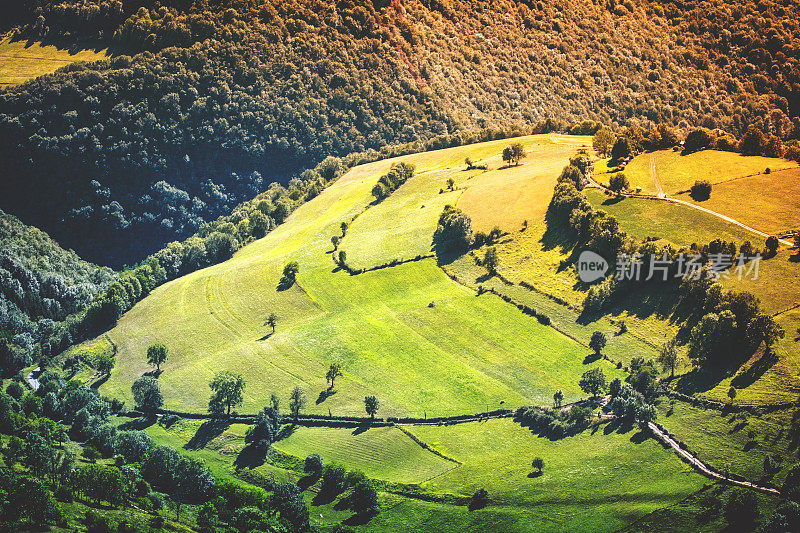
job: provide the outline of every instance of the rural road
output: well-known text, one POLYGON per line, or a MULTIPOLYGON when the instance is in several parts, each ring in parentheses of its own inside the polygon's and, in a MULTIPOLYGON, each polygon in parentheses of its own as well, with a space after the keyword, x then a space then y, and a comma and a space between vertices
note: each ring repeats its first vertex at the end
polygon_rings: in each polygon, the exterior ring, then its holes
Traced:
POLYGON ((664 192, 660 181, 657 175, 654 154, 650 154, 649 159, 650 168, 650 172, 652 179, 654 183, 658 198, 663 198, 666 196, 664 192))
POLYGON ((774 488, 768 487, 745 481, 741 481, 729 478, 712 470, 702 462, 687 451, 681 448, 678 443, 663 432, 653 423, 649 422, 648 427, 657 438, 672 448, 676 453, 690 464, 697 470, 708 477, 736 485, 761 491, 762 492, 773 494, 780 494, 780 491, 774 488))
MULTIPOLYGON (((658 179, 653 155, 650 155, 650 171, 655 187, 658 192, 656 195, 640 193, 640 194, 621 193, 622 196, 655 200, 660 200, 682 205, 711 215, 742 228, 752 233, 764 238, 771 236, 771 234, 764 232, 743 223, 733 218, 712 210, 687 201, 669 197, 664 192, 660 180, 658 179)), ((590 177, 588 186, 609 190, 608 188, 590 177)), ((780 244, 790 247, 794 246, 793 242, 788 240, 779 238, 778 240, 780 244)))

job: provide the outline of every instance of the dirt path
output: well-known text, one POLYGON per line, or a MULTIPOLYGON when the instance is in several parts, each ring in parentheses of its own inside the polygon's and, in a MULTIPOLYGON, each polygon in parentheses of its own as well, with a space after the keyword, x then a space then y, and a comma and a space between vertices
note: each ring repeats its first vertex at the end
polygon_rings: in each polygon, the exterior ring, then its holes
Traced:
MULTIPOLYGON (((731 223, 760 236, 766 238, 770 236, 770 234, 763 232, 727 216, 709 209, 684 200, 666 197, 663 197, 662 200, 687 206, 699 210, 717 217, 727 222, 731 223)), ((777 239, 782 244, 793 248, 793 242, 783 239, 777 239)))
POLYGON ((771 494, 780 494, 779 490, 754 483, 732 479, 712 470, 706 465, 687 451, 681 448, 678 443, 663 432, 654 424, 648 423, 649 428, 657 438, 668 445, 684 460, 701 473, 708 477, 736 485, 757 490, 771 494))
POLYGON ((660 181, 657 175, 654 154, 650 154, 649 158, 650 170, 651 177, 654 183, 658 199, 659 198, 665 198, 666 196, 664 192, 660 181))

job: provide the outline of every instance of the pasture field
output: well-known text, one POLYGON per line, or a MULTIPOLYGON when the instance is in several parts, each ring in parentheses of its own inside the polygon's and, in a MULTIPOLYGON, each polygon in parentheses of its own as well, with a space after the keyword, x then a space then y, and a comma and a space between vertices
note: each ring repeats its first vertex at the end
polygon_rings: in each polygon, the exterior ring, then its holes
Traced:
MULTIPOLYGON (((735 219, 768 234, 777 234, 781 232, 800 228, 800 168, 794 167, 787 169, 719 183, 713 187, 710 198, 702 202, 694 202, 688 193, 678 196, 683 200, 692 202, 735 219)), ((773 159, 772 161, 784 161, 773 159)))
POLYGON ((796 409, 787 409, 757 416, 743 413, 733 413, 695 407, 682 402, 671 403, 665 400, 659 405, 659 422, 686 444, 697 457, 721 472, 728 471, 753 482, 770 483, 780 487, 789 469, 796 464, 798 453, 798 436, 789 430, 792 420, 800 416, 796 409), (773 475, 764 475, 764 460, 767 455, 779 458, 781 468, 773 475))
MULTIPOLYGON (((497 406, 548 403, 555 389, 562 389, 569 400, 582 395, 576 384, 584 369, 585 348, 498 299, 476 298, 475 292, 449 279, 432 258, 353 276, 336 268, 330 256, 330 236, 339 233, 341 221, 350 221, 372 201, 370 189, 391 162, 380 162, 345 175, 316 199, 301 207, 270 235, 240 250, 233 259, 163 285, 123 317, 108 336, 118 347, 117 365, 103 391, 130 401, 130 384, 150 369, 144 360, 147 345, 163 341, 171 351, 160 378, 167 407, 196 411, 205 409, 209 395, 208 382, 215 372, 225 369, 242 373, 248 382, 242 412, 255 412, 265 405, 272 391, 286 400, 291 389, 298 384, 308 397, 307 411, 316 413, 363 414, 363 396, 375 393, 381 401, 380 416, 404 415, 431 416, 483 411, 497 406), (276 291, 283 264, 291 259, 300 262, 299 282, 289 290, 276 291), (344 374, 333 395, 326 394, 325 370, 332 361, 341 363, 344 374), (274 336, 264 322, 270 311, 278 313, 279 323, 274 336)), ((427 179, 426 159, 417 157, 418 175, 402 188, 427 179)), ((443 154, 432 152, 431 168, 446 166, 443 154)), ((384 224, 417 224, 415 218, 384 220, 384 224)), ((609 364, 604 364, 610 377, 618 372, 609 364)))
POLYGON ((286 438, 277 442, 274 446, 282 452, 302 458, 314 453, 320 454, 325 464, 333 462, 347 465, 348 468, 360 470, 369 478, 402 483, 421 483, 459 466, 455 463, 444 459, 424 449, 401 431, 393 427, 383 427, 366 429, 338 428, 312 428, 298 427, 286 438))
MULTIPOLYGON (((682 156, 680 152, 669 150, 659 150, 651 153, 647 152, 634 157, 624 170, 632 189, 640 185, 643 191, 654 195, 657 191, 651 175, 650 166, 650 156, 654 158, 657 176, 665 193, 671 195, 687 190, 698 180, 707 180, 714 184, 745 177, 763 174, 768 167, 773 171, 789 168, 797 168, 797 163, 786 160, 759 156, 744 156, 738 153, 710 150, 705 150, 682 156)), ((601 181, 607 182, 607 178, 596 176, 601 181)))
POLYGON ((5 87, 20 84, 28 80, 42 75, 51 73, 64 66, 77 61, 96 61, 108 57, 108 51, 87 49, 70 50, 64 49, 52 44, 45 44, 38 42, 31 43, 23 40, 12 41, 8 35, 0 38, 0 86, 5 87))
POLYGON ((575 436, 554 441, 533 435, 530 431, 509 420, 491 420, 449 427, 415 426, 412 430, 414 434, 443 453, 462 461, 463 465, 422 485, 432 490, 453 491, 458 494, 468 495, 484 487, 493 501, 499 505, 527 507, 525 514, 532 531, 613 531, 648 513, 681 500, 702 487, 705 480, 651 439, 642 439, 637 429, 619 431, 604 424, 575 436), (544 459, 545 467, 542 476, 532 475, 531 460, 537 456, 544 459), (589 500, 591 505, 577 503, 589 500))
POLYGON ((694 243, 704 245, 717 238, 740 243, 750 241, 757 250, 763 248, 764 238, 710 214, 678 204, 662 201, 637 198, 613 198, 596 189, 587 189, 585 194, 595 208, 605 211, 619 220, 624 230, 639 241, 651 237, 658 237, 668 240, 681 247, 694 243))

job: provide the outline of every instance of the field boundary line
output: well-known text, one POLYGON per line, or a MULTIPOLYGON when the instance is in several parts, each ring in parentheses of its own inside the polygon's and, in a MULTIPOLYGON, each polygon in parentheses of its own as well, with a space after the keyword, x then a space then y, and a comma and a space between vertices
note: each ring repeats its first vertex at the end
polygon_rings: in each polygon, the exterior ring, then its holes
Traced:
MULTIPOLYGON (((399 430, 407 436, 414 442, 425 450, 441 458, 454 463, 459 466, 463 464, 463 463, 440 452, 412 433, 400 425, 396 425, 397 429, 399 430)), ((436 477, 442 474, 438 474, 436 477)), ((430 478, 428 481, 434 478, 430 478)))

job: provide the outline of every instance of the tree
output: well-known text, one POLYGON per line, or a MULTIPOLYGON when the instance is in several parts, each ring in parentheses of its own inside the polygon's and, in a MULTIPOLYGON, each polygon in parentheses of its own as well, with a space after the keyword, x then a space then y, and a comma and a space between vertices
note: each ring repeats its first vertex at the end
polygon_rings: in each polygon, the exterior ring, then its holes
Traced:
POLYGON ((351 509, 358 514, 365 513, 369 513, 377 511, 379 507, 377 496, 377 492, 373 485, 367 481, 361 481, 355 485, 349 500, 351 509))
POLYGON ((490 502, 488 492, 484 489, 478 489, 471 497, 467 505, 469 511, 480 509, 485 507, 490 502))
POLYGON ((595 331, 592 335, 589 343, 589 347, 593 350, 596 355, 600 355, 602 350, 606 346, 607 342, 607 337, 603 332, 599 331, 595 331))
POLYGON ((465 164, 467 168, 467 170, 469 170, 473 169, 474 165, 474 163, 471 157, 467 156, 465 159, 465 164))
POLYGON ((525 158, 527 154, 522 143, 516 142, 505 147, 502 153, 502 158, 504 162, 511 164, 518 165, 521 159, 525 158))
POLYGON ((147 360, 150 365, 154 365, 157 367, 157 371, 160 371, 160 365, 164 363, 167 359, 168 355, 168 348, 163 344, 159 343, 155 343, 148 347, 147 352, 147 360))
POLYGON ((283 270, 282 283, 289 287, 295 283, 297 274, 299 273, 299 265, 297 261, 291 261, 286 263, 283 270))
POLYGON ((731 386, 728 391, 727 394, 729 398, 731 403, 735 398, 737 394, 737 391, 735 387, 731 386))
POLYGON ((559 389, 554 393, 553 397, 554 407, 559 409, 562 405, 564 397, 563 391, 559 389))
POLYGON ((115 364, 114 357, 110 354, 102 354, 97 358, 96 367, 97 371, 102 374, 106 375, 110 374, 115 364))
POLYGON ((243 404, 243 392, 245 388, 245 381, 241 375, 227 371, 222 371, 217 373, 209 384, 213 393, 209 401, 209 411, 213 413, 218 413, 225 409, 229 416, 233 407, 243 404))
POLYGON ((160 408, 163 404, 163 398, 158 380, 149 376, 142 376, 135 381, 132 386, 132 391, 136 407, 146 413, 151 413, 160 408))
POLYGON ((487 249, 484 259, 484 265, 489 271, 493 275, 497 273, 497 268, 499 265, 499 256, 495 247, 493 246, 487 249))
POLYGON ((665 369, 670 369, 672 378, 674 378, 676 365, 678 360, 677 346, 676 341, 673 339, 664 343, 659 352, 658 361, 665 369))
POLYGON ((269 315, 265 324, 266 325, 270 326, 272 330, 273 335, 274 334, 277 323, 278 318, 276 314, 272 311, 269 315))
POLYGON ((532 467, 537 469, 539 474, 541 474, 543 470, 545 464, 543 459, 541 457, 537 457, 533 459, 532 463, 532 467))
POLYGON ((684 143, 684 151, 687 153, 692 153, 704 149, 711 148, 714 140, 713 136, 707 131, 703 129, 696 129, 689 132, 686 137, 684 143))
POLYGON ((776 236, 769 236, 766 240, 766 247, 768 252, 770 256, 774 255, 777 251, 780 243, 776 236))
POLYGON ((626 137, 618 137, 614 143, 611 152, 611 156, 612 160, 617 161, 624 159, 629 156, 631 152, 629 142, 626 137))
POLYGON ((293 390, 290 397, 289 409, 292 416, 295 421, 297 420, 306 402, 304 393, 300 387, 296 386, 293 390))
POLYGON ((374 419, 375 415, 379 408, 379 401, 376 396, 372 395, 365 397, 365 411, 374 419))
POLYGON ((347 255, 345 250, 340 250, 338 256, 339 265, 343 267, 347 266, 346 265, 346 261, 347 255))
POLYGON ((602 369, 598 368, 591 369, 583 373, 579 381, 580 388, 585 392, 593 396, 597 396, 606 389, 606 379, 602 369))
POLYGON ((712 189, 712 184, 707 180, 698 180, 690 187, 690 194, 693 199, 697 201, 704 201, 709 199, 712 189))
POLYGON ((330 383, 329 390, 332 390, 334 387, 336 377, 340 377, 343 375, 341 371, 341 365, 338 363, 332 363, 329 368, 326 374, 326 382, 330 383))
POLYGON ((595 133, 592 141, 594 150, 602 157, 608 157, 614 144, 616 139, 615 136, 611 130, 607 128, 602 128, 595 133))
POLYGON ((616 397, 621 392, 622 386, 622 381, 618 378, 614 378, 609 385, 609 393, 612 397, 616 397))
POLYGON ((314 480, 318 479, 322 476, 323 470, 323 462, 321 457, 317 454, 312 454, 307 456, 304 463, 304 472, 308 473, 314 480))
POLYGON ((629 181, 624 172, 619 172, 612 175, 609 180, 609 189, 617 193, 618 193, 629 188, 629 181))
POLYGON ((455 183, 452 177, 449 177, 447 180, 447 186, 448 190, 453 191, 455 186, 455 183))
POLYGON ((762 313, 758 313, 755 317, 750 320, 747 326, 746 334, 749 341, 756 347, 762 342, 764 342, 767 350, 771 351, 772 345, 779 339, 785 337, 785 332, 782 327, 778 324, 772 316, 762 313))

